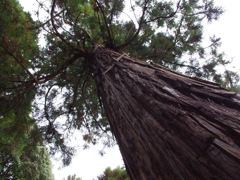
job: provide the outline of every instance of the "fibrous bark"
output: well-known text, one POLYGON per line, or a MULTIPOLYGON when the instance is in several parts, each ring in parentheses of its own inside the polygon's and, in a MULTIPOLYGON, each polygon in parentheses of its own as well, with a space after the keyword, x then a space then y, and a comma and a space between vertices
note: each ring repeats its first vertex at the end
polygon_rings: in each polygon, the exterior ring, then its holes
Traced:
POLYGON ((93 64, 94 77, 99 91, 99 95, 103 103, 105 111, 114 134, 118 143, 122 156, 131 179, 144 179, 148 180, 165 179, 240 179, 240 96, 234 92, 230 92, 222 88, 217 84, 199 79, 188 77, 154 64, 149 64, 112 51, 100 47, 95 50, 95 58, 93 64))

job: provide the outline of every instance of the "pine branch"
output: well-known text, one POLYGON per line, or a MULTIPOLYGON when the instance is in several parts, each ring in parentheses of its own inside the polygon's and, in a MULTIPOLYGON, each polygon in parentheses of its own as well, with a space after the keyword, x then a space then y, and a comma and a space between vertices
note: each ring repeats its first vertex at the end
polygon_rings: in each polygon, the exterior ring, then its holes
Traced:
POLYGON ((51 22, 56 35, 57 36, 67 45, 71 48, 77 51, 78 52, 82 53, 81 54, 86 56, 88 53, 88 52, 81 48, 77 48, 74 46, 61 35, 58 31, 54 21, 54 16, 55 18, 54 14, 54 10, 56 5, 56 0, 53 0, 53 2, 51 10, 51 22))
POLYGON ((179 0, 178 4, 177 2, 177 7, 175 11, 167 16, 159 16, 157 17, 144 22, 145 23, 147 23, 155 21, 159 19, 166 19, 171 18, 175 16, 180 6, 180 4, 181 0, 179 0))
MULTIPOLYGON (((31 29, 37 29, 42 28, 47 24, 51 22, 51 18, 42 23, 36 26, 32 26, 31 29)), ((63 10, 58 13, 54 15, 54 18, 60 15, 64 10, 63 10)))
POLYGON ((34 84, 31 84, 27 86, 25 90, 21 95, 21 96, 17 98, 17 100, 11 107, 6 110, 2 112, 0 112, 0 114, 4 114, 10 111, 16 107, 18 105, 24 100, 25 96, 30 89, 35 87, 32 85, 34 84))
MULTIPOLYGON (((80 52, 81 53, 74 54, 74 56, 69 60, 59 69, 55 72, 49 75, 38 79, 39 81, 38 85, 39 84, 42 84, 46 82, 51 79, 52 79, 57 76, 60 72, 67 68, 67 67, 75 62, 78 58, 83 57, 84 57, 82 53, 80 52)), ((87 58, 88 56, 89 58, 90 54, 85 54, 87 58)))
POLYGON ((110 28, 109 28, 106 16, 102 8, 102 7, 98 1, 99 0, 95 0, 95 1, 97 4, 100 10, 104 20, 105 26, 107 30, 109 41, 110 45, 113 46, 114 46, 114 41, 110 28))
MULTIPOLYGON (((21 65, 19 66, 23 66, 22 67, 30 76, 35 82, 36 83, 38 84, 39 82, 35 76, 30 72, 20 60, 11 52, 8 48, 1 44, 0 46, 5 50, 6 50, 6 51, 10 56, 14 58, 15 61, 21 65)), ((21 58, 22 60, 22 57, 21 58)))
POLYGON ((142 28, 142 26, 144 23, 144 19, 147 8, 147 5, 150 0, 145 0, 144 7, 142 8, 143 10, 142 9, 142 14, 139 22, 138 23, 139 26, 138 29, 131 39, 130 39, 126 42, 120 45, 113 49, 116 51, 119 51, 125 47, 129 45, 136 39, 140 32, 142 28))

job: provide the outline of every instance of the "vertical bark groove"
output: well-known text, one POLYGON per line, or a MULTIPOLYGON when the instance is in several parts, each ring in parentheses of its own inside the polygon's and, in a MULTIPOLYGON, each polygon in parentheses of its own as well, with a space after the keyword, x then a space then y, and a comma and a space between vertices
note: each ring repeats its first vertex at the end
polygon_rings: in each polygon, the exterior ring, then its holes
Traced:
POLYGON ((230 92, 222 88, 217 84, 198 79, 191 78, 166 69, 160 66, 153 64, 148 64, 121 54, 100 47, 96 49, 93 65, 94 77, 112 130, 119 145, 122 156, 131 179, 240 179, 240 97, 236 93, 230 92))

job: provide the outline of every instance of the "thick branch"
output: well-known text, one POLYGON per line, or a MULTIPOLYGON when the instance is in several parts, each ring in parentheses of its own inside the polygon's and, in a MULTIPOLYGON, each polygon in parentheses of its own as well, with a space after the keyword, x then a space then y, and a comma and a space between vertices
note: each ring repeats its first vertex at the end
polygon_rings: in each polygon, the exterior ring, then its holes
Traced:
POLYGON ((109 39, 109 43, 113 46, 114 46, 114 40, 110 29, 108 25, 107 19, 105 14, 100 3, 96 0, 95 1, 97 4, 100 10, 104 20, 105 27, 106 27, 109 39))

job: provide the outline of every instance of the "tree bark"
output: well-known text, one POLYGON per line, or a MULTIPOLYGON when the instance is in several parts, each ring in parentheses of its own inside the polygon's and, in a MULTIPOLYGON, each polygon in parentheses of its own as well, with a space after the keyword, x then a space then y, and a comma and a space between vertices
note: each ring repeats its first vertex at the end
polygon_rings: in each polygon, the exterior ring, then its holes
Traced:
POLYGON ((217 84, 199 79, 186 76, 169 70, 160 66, 143 62, 101 47, 98 47, 95 52, 95 56, 93 66, 94 77, 99 91, 99 95, 101 99, 112 130, 115 136, 121 152, 127 171, 131 178, 135 180, 176 179, 240 179, 240 96, 234 92, 230 92, 222 88, 217 84))

